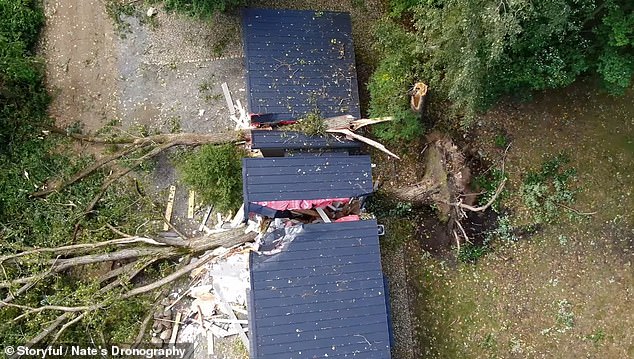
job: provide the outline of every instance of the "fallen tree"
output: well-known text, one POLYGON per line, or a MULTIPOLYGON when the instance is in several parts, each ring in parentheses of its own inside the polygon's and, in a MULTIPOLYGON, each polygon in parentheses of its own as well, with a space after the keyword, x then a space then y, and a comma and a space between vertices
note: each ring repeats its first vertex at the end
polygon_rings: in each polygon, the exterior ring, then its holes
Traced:
POLYGON ((244 234, 243 227, 219 233, 192 238, 169 239, 169 244, 160 237, 154 238, 131 236, 95 243, 86 243, 50 248, 34 248, 17 253, 0 256, 0 263, 6 279, 0 285, 6 294, 0 302, 0 308, 8 307, 18 309, 22 312, 12 320, 16 322, 43 312, 57 312, 62 313, 39 333, 29 340, 29 344, 33 345, 51 336, 50 342, 57 340, 64 331, 92 312, 105 308, 115 301, 122 301, 143 294, 152 292, 174 281, 214 259, 216 255, 212 250, 219 247, 229 248, 251 241, 256 237, 254 233, 244 234), (18 303, 36 283, 46 280, 59 273, 68 271, 72 269, 98 263, 126 263, 118 268, 113 268, 99 277, 100 288, 91 300, 91 304, 81 303, 74 305, 44 305, 34 306, 18 303), (176 260, 184 257, 182 264, 168 275, 140 285, 133 285, 133 279, 143 274, 148 267, 159 260, 176 260), (32 256, 50 255, 46 261, 47 269, 34 274, 22 266, 32 256), (189 262, 190 257, 202 254, 198 260, 189 262), (18 285, 18 290, 11 290, 18 285))
MULTIPOLYGON (((64 338, 63 333, 97 312, 109 310, 113 305, 156 291, 213 259, 215 255, 207 252, 218 247, 230 247, 250 241, 254 238, 255 234, 244 234, 242 228, 212 235, 187 238, 171 225, 180 238, 163 238, 145 234, 130 235, 110 224, 106 225, 110 233, 105 240, 97 240, 88 233, 102 229, 87 227, 80 230, 87 222, 95 223, 107 201, 100 201, 111 187, 145 162, 176 146, 197 146, 213 144, 239 144, 249 133, 226 132, 211 134, 181 133, 177 134, 163 134, 144 137, 109 137, 78 134, 55 128, 48 128, 43 134, 69 136, 75 140, 98 145, 117 145, 115 153, 98 158, 74 173, 48 179, 45 185, 36 185, 36 191, 30 193, 31 201, 45 203, 61 201, 55 205, 79 207, 70 220, 74 226, 74 234, 58 246, 26 247, 20 246, 0 252, 0 266, 3 275, 0 279, 0 309, 12 324, 37 317, 43 325, 25 339, 32 345, 45 341, 51 343, 64 338), (49 289, 60 276, 91 286, 90 298, 53 299, 49 303, 48 295, 55 292, 49 289), (79 202, 63 199, 75 187, 94 178, 93 173, 102 173, 95 191, 86 196, 92 199, 79 202), (150 272, 162 263, 174 263, 181 258, 181 264, 170 272, 152 276, 150 272), (97 272, 97 277, 86 281, 78 273, 97 272), (103 269, 104 263, 110 268, 106 271, 95 271, 98 265, 103 269), (189 263, 189 257, 201 255, 199 260, 189 263), (86 216, 91 213, 100 213, 94 216, 86 216), (83 231, 85 235, 76 236, 83 231), (90 217, 91 221, 83 220, 90 217)), ((326 129, 354 136, 353 131, 369 124, 391 120, 387 118, 355 120, 349 117, 326 120, 326 129)), ((139 233, 132 228, 126 227, 133 233, 139 233)))

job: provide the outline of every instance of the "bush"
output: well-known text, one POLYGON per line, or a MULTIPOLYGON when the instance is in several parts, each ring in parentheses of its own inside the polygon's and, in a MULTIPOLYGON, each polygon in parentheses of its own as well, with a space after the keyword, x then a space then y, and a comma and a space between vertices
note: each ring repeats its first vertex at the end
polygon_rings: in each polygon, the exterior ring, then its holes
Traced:
POLYGON ((481 245, 466 243, 460 247, 460 251, 458 253, 458 258, 461 262, 466 263, 475 263, 482 257, 490 251, 490 247, 486 244, 481 245))
POLYGON ((40 6, 40 2, 35 0, 0 0, 0 16, 2 21, 0 21, 0 37, 9 42, 19 42, 23 44, 26 49, 32 49, 37 43, 41 26, 44 24, 44 15, 40 6))
POLYGON ((184 159, 179 166, 179 170, 182 180, 194 190, 195 190, 204 204, 214 205, 219 211, 234 210, 242 204, 242 181, 241 158, 246 154, 232 144, 227 145, 204 145, 196 152, 184 155, 184 159))
POLYGON ((398 26, 389 21, 382 21, 375 29, 376 42, 375 49, 383 58, 378 67, 370 79, 368 86, 371 98, 369 111, 371 116, 375 117, 388 116, 394 117, 394 121, 376 125, 373 129, 373 133, 381 140, 394 143, 400 141, 411 141, 423 134, 423 126, 419 116, 410 110, 409 99, 407 92, 409 88, 416 79, 416 73, 417 61, 414 56, 414 50, 415 42, 413 37, 398 26))

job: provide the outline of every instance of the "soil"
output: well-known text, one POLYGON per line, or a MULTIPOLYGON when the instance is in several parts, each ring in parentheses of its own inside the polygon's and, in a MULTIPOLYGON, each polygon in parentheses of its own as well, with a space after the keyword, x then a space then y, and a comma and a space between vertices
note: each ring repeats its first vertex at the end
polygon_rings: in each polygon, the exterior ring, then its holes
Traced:
POLYGON ((47 86, 53 97, 49 110, 51 115, 62 128, 79 122, 86 131, 93 131, 103 126, 105 119, 116 112, 120 96, 116 90, 118 79, 117 65, 118 55, 114 44, 117 39, 111 20, 107 16, 101 2, 44 0, 46 20, 41 49, 46 61, 46 72, 47 86))

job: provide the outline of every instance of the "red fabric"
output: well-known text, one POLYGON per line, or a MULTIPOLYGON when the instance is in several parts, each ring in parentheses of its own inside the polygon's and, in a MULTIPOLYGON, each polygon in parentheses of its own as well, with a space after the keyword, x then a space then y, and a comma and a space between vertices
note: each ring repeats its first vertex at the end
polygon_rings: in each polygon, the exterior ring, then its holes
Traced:
POLYGON ((357 215, 348 215, 335 220, 335 222, 342 222, 359 221, 360 219, 361 218, 357 215))
POLYGON ((256 202, 256 204, 268 207, 277 210, 309 209, 311 209, 314 207, 324 207, 329 205, 335 202, 340 202, 345 203, 349 202, 349 198, 334 198, 332 199, 326 199, 304 200, 277 201, 272 201, 256 202))

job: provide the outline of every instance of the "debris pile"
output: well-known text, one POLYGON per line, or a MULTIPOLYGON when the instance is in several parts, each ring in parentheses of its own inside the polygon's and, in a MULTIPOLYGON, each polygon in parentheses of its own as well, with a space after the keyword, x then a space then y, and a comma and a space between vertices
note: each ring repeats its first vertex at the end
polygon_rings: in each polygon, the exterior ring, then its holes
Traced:
POLYGON ((158 346, 175 343, 193 343, 199 346, 201 337, 206 339, 207 354, 214 354, 214 340, 239 335, 244 345, 248 348, 246 303, 249 284, 248 261, 248 254, 252 249, 250 243, 232 248, 219 248, 214 251, 215 258, 207 264, 193 271, 190 276, 192 280, 185 289, 174 292, 168 298, 164 298, 156 309, 152 329, 152 344, 158 346))

